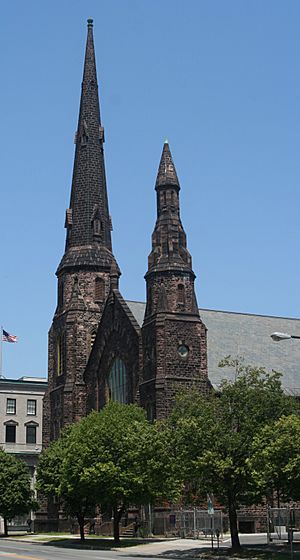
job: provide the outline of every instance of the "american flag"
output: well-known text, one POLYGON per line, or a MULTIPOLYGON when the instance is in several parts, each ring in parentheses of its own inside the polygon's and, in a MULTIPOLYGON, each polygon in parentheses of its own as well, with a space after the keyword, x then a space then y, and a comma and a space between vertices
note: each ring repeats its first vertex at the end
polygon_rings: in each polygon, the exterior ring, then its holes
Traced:
POLYGON ((6 342, 12 343, 16 343, 18 340, 17 336, 13 335, 9 333, 3 329, 2 330, 2 340, 6 342))

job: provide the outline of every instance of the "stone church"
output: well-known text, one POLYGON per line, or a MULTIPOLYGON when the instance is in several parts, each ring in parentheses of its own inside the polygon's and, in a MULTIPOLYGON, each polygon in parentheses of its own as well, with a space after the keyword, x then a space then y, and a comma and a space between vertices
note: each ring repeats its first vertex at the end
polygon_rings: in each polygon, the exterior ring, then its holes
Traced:
POLYGON ((187 247, 186 236, 180 217, 180 186, 168 142, 164 144, 156 180, 157 218, 152 236, 152 249, 148 259, 148 269, 146 274, 147 296, 145 316, 141 327, 119 291, 119 278, 121 273, 113 253, 104 158, 104 130, 100 115, 92 20, 88 20, 88 28, 78 126, 75 140, 76 146, 70 202, 65 218, 66 236, 65 252, 57 269, 58 287, 57 307, 49 333, 49 388, 44 405, 44 442, 56 439, 64 425, 77 421, 93 409, 99 410, 110 399, 126 403, 138 403, 145 408, 150 419, 166 417, 173 401, 176 391, 182 387, 196 386, 203 391, 208 391, 206 326, 200 318, 194 287, 195 275, 192 268, 192 259, 187 247))
POLYGON ((126 302, 119 291, 120 269, 113 253, 104 157, 104 130, 100 114, 92 20, 88 20, 87 38, 78 124, 70 202, 65 218, 66 238, 65 250, 56 272, 58 283, 58 301, 49 335, 49 388, 44 400, 44 444, 58 437, 63 426, 77 421, 93 409, 99 410, 111 399, 126 403, 136 402, 146 409, 149 419, 166 417, 173 403, 175 393, 181 389, 193 386, 204 392, 209 391, 212 385, 217 385, 224 374, 217 369, 218 361, 228 354, 243 355, 248 362, 283 371, 286 388, 295 393, 300 392, 298 378, 299 348, 289 346, 287 361, 283 350, 279 351, 269 337, 272 331, 300 331, 300 320, 217 311, 199 310, 194 288, 195 276, 180 215, 180 185, 168 142, 163 145, 155 186, 157 205, 157 217, 152 236, 152 249, 148 258, 148 269, 146 273, 146 303, 126 302))

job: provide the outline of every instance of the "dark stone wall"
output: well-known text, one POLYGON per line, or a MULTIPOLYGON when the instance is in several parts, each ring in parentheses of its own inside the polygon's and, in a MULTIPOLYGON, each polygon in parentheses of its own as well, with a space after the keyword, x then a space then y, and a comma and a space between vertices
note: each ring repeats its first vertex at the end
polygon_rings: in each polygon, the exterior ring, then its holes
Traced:
POLYGON ((147 301, 146 318, 161 310, 177 313, 177 312, 194 313, 198 314, 198 310, 194 288, 194 277, 190 272, 182 273, 174 271, 167 271, 158 275, 152 274, 147 277, 147 301), (183 302, 178 300, 178 287, 183 285, 183 302), (164 288, 164 294, 161 293, 164 288))
POLYGON ((109 271, 95 270, 78 270, 74 269, 59 275, 58 304, 51 328, 49 332, 48 359, 48 370, 49 388, 45 401, 44 416, 44 444, 58 437, 62 428, 66 425, 77 421, 86 415, 86 387, 83 378, 84 371, 91 351, 93 338, 96 334, 105 303, 110 287, 110 278, 109 271), (100 278, 104 281, 103 299, 97 302, 95 298, 95 278, 100 278), (61 368, 59 371, 59 354, 60 353, 61 368))
POLYGON ((120 358, 125 364, 127 376, 127 403, 138 402, 138 389, 142 355, 140 329, 130 310, 118 290, 113 290, 110 295, 107 301, 99 327, 95 342, 86 370, 84 377, 87 389, 87 411, 96 410, 100 410, 106 403, 108 399, 108 386, 107 381, 111 366, 116 358, 120 358))
POLYGON ((142 378, 140 386, 140 395, 141 403, 144 408, 154 407, 155 418, 163 418, 168 415, 173 405, 177 394, 183 389, 196 388, 205 394, 211 390, 207 375, 206 329, 199 317, 189 317, 178 314, 174 315, 161 313, 142 327, 143 353, 143 365, 142 378), (185 345, 188 349, 188 357, 181 357, 178 351, 179 345, 185 345))

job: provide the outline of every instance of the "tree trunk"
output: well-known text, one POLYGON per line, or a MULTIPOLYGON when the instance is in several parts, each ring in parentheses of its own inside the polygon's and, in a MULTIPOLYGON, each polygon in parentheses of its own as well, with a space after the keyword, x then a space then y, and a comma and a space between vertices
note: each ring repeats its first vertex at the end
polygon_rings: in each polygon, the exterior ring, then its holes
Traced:
POLYGON ((239 538, 237 522, 237 517, 236 504, 234 500, 233 500, 231 496, 228 496, 228 507, 229 515, 230 531, 231 535, 232 549, 233 551, 240 550, 241 547, 239 538))
POLYGON ((84 529, 84 516, 85 515, 77 513, 77 518, 80 530, 80 540, 83 542, 85 540, 84 529))
POLYGON ((113 525, 114 541, 115 543, 119 543, 120 542, 119 525, 119 520, 120 520, 119 516, 119 512, 117 506, 114 506, 113 509, 113 525))
POLYGON ((122 515, 124 512, 125 508, 123 505, 118 511, 118 507, 114 505, 113 510, 113 515, 114 523, 113 521, 114 535, 114 541, 115 543, 119 543, 120 542, 119 525, 122 515))
POLYGON ((280 497, 281 499, 280 492, 280 491, 277 487, 277 508, 280 509, 280 497))
POLYGON ((8 531, 7 520, 4 516, 4 536, 7 537, 8 535, 8 531))

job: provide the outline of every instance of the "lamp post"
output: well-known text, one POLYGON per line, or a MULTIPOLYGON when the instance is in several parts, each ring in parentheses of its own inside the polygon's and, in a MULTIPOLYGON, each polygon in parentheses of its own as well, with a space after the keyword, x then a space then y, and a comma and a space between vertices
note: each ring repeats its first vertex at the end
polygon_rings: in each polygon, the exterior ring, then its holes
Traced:
MULTIPOLYGON (((273 341, 278 342, 288 339, 300 339, 300 336, 296 335, 291 335, 287 333, 277 332, 275 332, 270 335, 273 341)), ((292 516, 292 512, 290 509, 290 522, 289 524, 290 526, 288 530, 288 541, 290 545, 290 558, 292 559, 294 558, 293 549, 293 529, 292 516)), ((268 538, 269 540, 269 536, 268 534, 268 538)))
POLYGON ((277 332, 275 332, 270 335, 274 342, 280 342, 281 340, 290 339, 300 339, 300 336, 296 335, 291 335, 287 333, 277 332))

